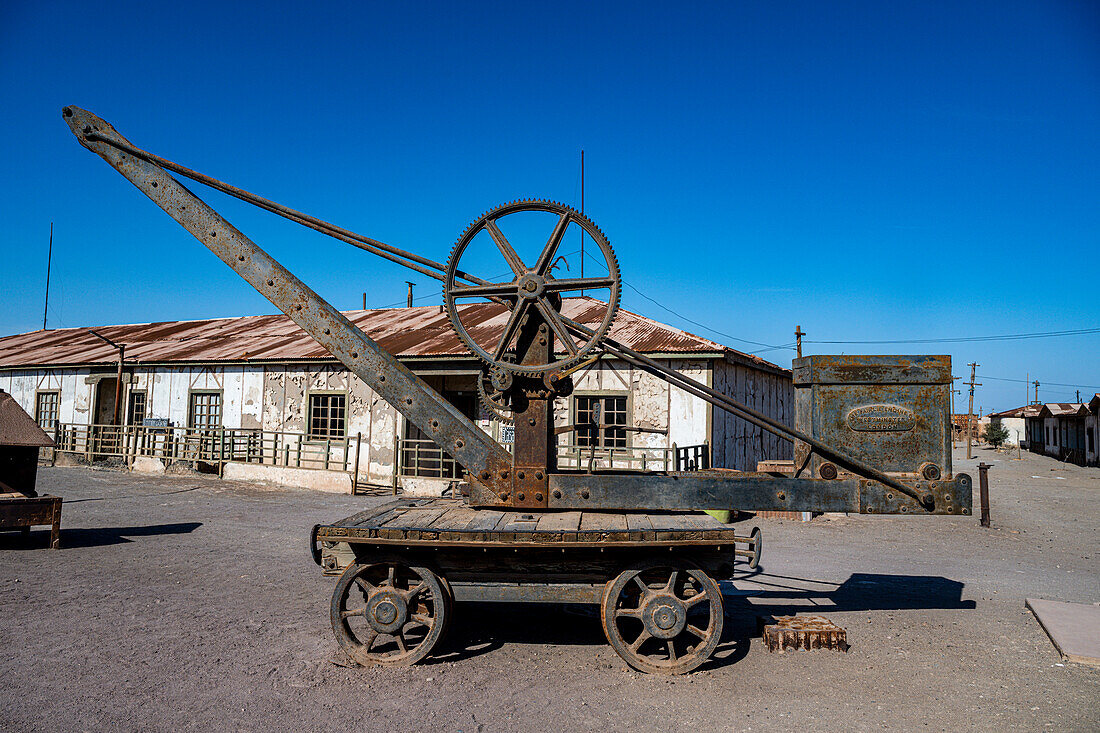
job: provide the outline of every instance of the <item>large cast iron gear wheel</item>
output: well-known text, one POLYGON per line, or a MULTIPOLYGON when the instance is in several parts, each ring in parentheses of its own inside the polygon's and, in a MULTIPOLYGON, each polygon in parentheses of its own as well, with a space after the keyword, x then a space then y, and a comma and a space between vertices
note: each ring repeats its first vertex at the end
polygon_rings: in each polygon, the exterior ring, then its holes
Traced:
POLYGON ((523 200, 504 205, 489 211, 467 228, 457 242, 448 261, 444 283, 444 300, 448 316, 458 336, 471 351, 492 367, 499 367, 515 373, 531 375, 565 369, 582 361, 607 335, 618 309, 621 285, 617 261, 608 241, 600 229, 582 213, 560 203, 541 200, 523 200), (580 226, 598 247, 607 268, 607 274, 599 277, 575 278, 554 278, 551 273, 562 240, 571 223, 580 226), (495 222, 505 217, 524 212, 549 212, 558 215, 558 220, 536 262, 530 266, 523 262, 495 222), (464 271, 458 266, 464 252, 477 235, 485 230, 512 270, 513 278, 510 282, 494 283, 483 280, 471 285, 456 279, 456 274, 464 271), (511 348, 527 312, 538 312, 555 335, 556 353, 546 364, 518 364, 505 362, 502 357, 511 348), (601 318, 591 336, 572 336, 559 313, 561 295, 579 290, 601 290, 610 293, 601 318), (481 344, 473 338, 461 318, 458 301, 473 298, 503 303, 508 307, 509 316, 502 335, 492 344, 481 344), (558 359, 557 352, 565 352, 558 359))

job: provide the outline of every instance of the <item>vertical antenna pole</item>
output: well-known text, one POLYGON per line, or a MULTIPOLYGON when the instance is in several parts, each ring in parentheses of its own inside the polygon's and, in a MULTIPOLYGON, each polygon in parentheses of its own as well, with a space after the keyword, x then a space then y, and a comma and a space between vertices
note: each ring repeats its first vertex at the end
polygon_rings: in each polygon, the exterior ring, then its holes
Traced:
POLYGON ((796 339, 797 358, 802 358, 802 337, 807 334, 801 331, 800 325, 796 327, 795 333, 796 339))
POLYGON ((367 294, 363 291, 362 298, 362 309, 365 310, 367 309, 367 294))
MULTIPOLYGON (((584 193, 585 181, 584 158, 584 151, 582 148, 581 153, 581 187, 580 210, 584 215, 584 193)), ((580 278, 584 278, 584 229, 580 226, 580 278)), ((584 292, 582 288, 579 295, 583 296, 584 292)))
POLYGON ((52 248, 53 226, 53 222, 51 222, 50 228, 49 247, 48 254, 47 271, 45 291, 45 300, 42 329, 45 330, 47 325, 48 299, 50 276, 52 261, 52 248))
POLYGON ((413 287, 414 283, 410 281, 405 281, 408 287, 407 294, 407 307, 409 308, 413 307, 413 287))

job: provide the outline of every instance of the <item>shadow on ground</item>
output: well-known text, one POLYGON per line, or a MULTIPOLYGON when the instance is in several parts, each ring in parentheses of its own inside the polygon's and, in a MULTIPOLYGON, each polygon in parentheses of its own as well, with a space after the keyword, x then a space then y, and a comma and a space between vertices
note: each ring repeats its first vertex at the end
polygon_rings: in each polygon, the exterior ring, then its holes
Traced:
MULTIPOLYGON (((60 544, 62 550, 112 545, 133 542, 133 538, 177 534, 187 534, 202 526, 200 522, 177 523, 124 527, 85 528, 62 528, 60 534, 60 544)), ((17 531, 0 533, 0 550, 36 550, 48 548, 50 531, 46 528, 33 531, 25 535, 17 531)))
MULTIPOLYGON (((760 636, 761 623, 771 623, 776 617, 810 613, 818 615, 841 611, 944 609, 973 610, 976 606, 974 600, 962 600, 963 583, 939 576, 922 576, 856 573, 840 584, 804 578, 767 574, 760 567, 749 579, 766 589, 745 591, 731 589, 724 599, 726 617, 722 642, 704 669, 713 669, 736 663, 747 655, 752 639, 760 636)), ((486 654, 508 643, 564 645, 608 644, 601 627, 598 607, 591 605, 496 603, 458 603, 447 637, 426 664, 457 661, 486 654)))

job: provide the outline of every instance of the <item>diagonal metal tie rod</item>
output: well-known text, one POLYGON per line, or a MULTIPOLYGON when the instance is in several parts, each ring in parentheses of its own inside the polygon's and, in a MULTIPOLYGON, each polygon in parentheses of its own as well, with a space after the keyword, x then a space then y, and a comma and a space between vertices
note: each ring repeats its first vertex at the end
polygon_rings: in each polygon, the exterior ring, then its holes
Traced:
MULTIPOLYGON (((137 147, 121 138, 88 128, 83 131, 86 139, 108 144, 137 158, 195 181, 321 233, 325 234, 440 281, 445 281, 445 265, 430 259, 337 226, 178 164, 137 147)), ((795 429, 789 427, 725 395, 609 338, 605 338, 602 343, 609 353, 665 379, 681 389, 784 439, 802 441, 824 456, 858 474, 886 485, 914 499, 927 508, 935 507, 932 493, 910 487, 868 464, 795 429)), ((573 334, 590 338, 594 332, 576 321, 562 316, 563 322, 573 334)), ((490 286, 494 283, 461 271, 456 271, 457 276, 476 285, 490 286)), ((512 303, 500 297, 488 295, 487 299, 510 307, 512 303)))

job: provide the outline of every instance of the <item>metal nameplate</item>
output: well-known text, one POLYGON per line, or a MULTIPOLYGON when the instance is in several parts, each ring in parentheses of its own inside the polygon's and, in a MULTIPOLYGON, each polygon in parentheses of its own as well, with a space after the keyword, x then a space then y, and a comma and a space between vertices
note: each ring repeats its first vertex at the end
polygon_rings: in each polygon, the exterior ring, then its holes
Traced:
POLYGON ((847 413, 846 421, 850 429, 861 432, 904 432, 914 430, 916 423, 915 413, 909 409, 895 404, 873 404, 854 408, 847 413))

